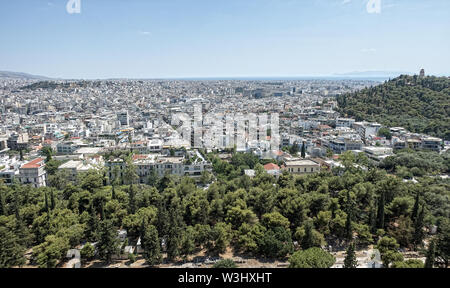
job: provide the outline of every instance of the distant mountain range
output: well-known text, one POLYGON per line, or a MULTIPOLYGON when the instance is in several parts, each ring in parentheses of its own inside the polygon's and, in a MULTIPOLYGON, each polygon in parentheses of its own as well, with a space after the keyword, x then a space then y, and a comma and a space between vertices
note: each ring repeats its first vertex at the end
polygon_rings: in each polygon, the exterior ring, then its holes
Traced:
MULTIPOLYGON (((290 80, 295 79, 330 78, 362 78, 367 79, 374 78, 385 78, 386 80, 390 78, 395 78, 401 75, 410 75, 419 74, 417 70, 417 73, 398 71, 354 71, 356 72, 342 73, 337 73, 329 75, 317 76, 292 76, 274 77, 276 76, 268 77, 269 76, 263 77, 209 77, 173 78, 176 79, 190 80, 197 79, 224 79, 222 80, 231 79, 243 79, 248 80, 275 79, 284 80, 282 79, 290 80)), ((17 79, 40 80, 63 80, 59 78, 52 78, 44 76, 28 74, 29 73, 16 72, 4 71, 0 71, 0 79, 10 78, 11 79, 17 79)), ((119 79, 126 79, 124 78, 116 78, 119 79)))
MULTIPOLYGON (((356 77, 390 77, 392 78, 397 77, 401 75, 413 75, 416 73, 401 71, 354 71, 356 72, 334 74, 335 76, 356 77)), ((418 70, 416 74, 420 74, 418 70)))
POLYGON ((0 79, 10 78, 11 79, 18 79, 37 80, 50 80, 53 79, 48 77, 42 76, 29 74, 25 73, 17 72, 4 71, 0 71, 0 79))

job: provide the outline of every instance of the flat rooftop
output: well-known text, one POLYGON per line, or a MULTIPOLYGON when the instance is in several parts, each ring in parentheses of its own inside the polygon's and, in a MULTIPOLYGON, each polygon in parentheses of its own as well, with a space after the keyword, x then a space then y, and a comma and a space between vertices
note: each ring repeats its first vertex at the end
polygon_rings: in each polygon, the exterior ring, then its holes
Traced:
POLYGON ((319 164, 311 160, 296 160, 294 161, 288 161, 285 163, 287 167, 288 166, 310 166, 319 165, 319 164))

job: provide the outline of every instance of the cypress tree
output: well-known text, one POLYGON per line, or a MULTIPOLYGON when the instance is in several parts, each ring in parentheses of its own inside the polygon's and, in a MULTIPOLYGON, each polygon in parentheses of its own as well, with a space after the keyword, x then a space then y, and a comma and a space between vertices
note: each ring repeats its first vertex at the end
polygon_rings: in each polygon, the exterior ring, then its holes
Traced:
POLYGON ((149 265, 153 266, 161 263, 161 254, 160 243, 157 228, 152 225, 145 229, 143 237, 141 242, 143 247, 144 251, 143 255, 149 265))
POLYGON ((301 149, 301 156, 303 159, 306 158, 306 153, 305 142, 303 142, 301 149))
POLYGON ((414 243, 414 247, 420 246, 422 243, 424 235, 423 231, 424 211, 424 205, 422 205, 422 206, 414 224, 415 231, 414 232, 414 237, 413 241, 414 243))
POLYGON ((415 201, 413 209, 411 216, 411 221, 412 219, 413 223, 415 222, 418 214, 419 207, 420 195, 418 190, 415 198, 415 201))
POLYGON ((50 206, 51 210, 54 210, 55 208, 55 200, 53 190, 50 190, 50 206))
POLYGON ((180 216, 178 212, 178 209, 174 208, 171 208, 169 212, 171 216, 170 223, 167 240, 167 256, 169 260, 173 260, 180 255, 180 251, 179 250, 181 242, 181 235, 180 216))
POLYGON ((376 223, 376 209, 375 204, 373 198, 370 202, 369 213, 369 219, 368 223, 370 228, 371 233, 374 234, 376 233, 376 228, 377 230, 376 223))
POLYGON ((346 252, 346 256, 344 261, 344 265, 343 268, 357 268, 358 264, 356 257, 355 247, 355 243, 353 242, 349 244, 349 245, 346 252))
POLYGON ((105 220, 104 204, 104 203, 102 200, 100 203, 100 217, 101 221, 105 220))
POLYGON ((134 190, 132 184, 130 184, 129 189, 129 208, 130 214, 134 214, 136 211, 136 206, 135 195, 134 190))
POLYGON ((382 191, 380 197, 378 206, 377 223, 377 228, 384 229, 384 224, 385 210, 384 212, 385 204, 385 193, 386 192, 382 191))
POLYGON ((352 229, 352 225, 351 225, 353 209, 351 201, 351 198, 350 193, 347 189, 347 210, 346 208, 347 217, 345 227, 346 239, 350 241, 351 240, 353 236, 352 229))
POLYGON ((309 220, 305 225, 305 235, 302 240, 301 245, 302 249, 305 250, 314 247, 313 234, 313 225, 309 220))
POLYGON ((48 215, 49 211, 49 207, 47 193, 45 190, 44 195, 44 200, 45 202, 44 206, 45 204, 44 208, 48 215))
POLYGON ((433 240, 431 240, 427 251, 425 264, 424 268, 433 268, 433 267, 435 260, 435 241, 433 240))
POLYGON ((3 190, 0 190, 0 215, 4 215, 7 216, 7 207, 5 198, 3 190))
POLYGON ((115 200, 116 199, 115 186, 113 183, 112 188, 112 200, 115 200))
POLYGON ((110 220, 106 220, 101 222, 100 229, 100 235, 99 239, 98 248, 99 255, 101 259, 107 262, 111 262, 112 256, 119 252, 119 242, 117 238, 117 232, 115 228, 110 220))
POLYGON ((17 220, 20 220, 19 207, 20 205, 18 197, 18 192, 16 191, 15 190, 14 194, 13 211, 14 209, 15 216, 17 220))
POLYGON ((92 203, 91 204, 89 209, 90 215, 89 220, 88 220, 85 232, 86 239, 91 242, 96 242, 98 239, 98 235, 99 221, 96 213, 92 203))

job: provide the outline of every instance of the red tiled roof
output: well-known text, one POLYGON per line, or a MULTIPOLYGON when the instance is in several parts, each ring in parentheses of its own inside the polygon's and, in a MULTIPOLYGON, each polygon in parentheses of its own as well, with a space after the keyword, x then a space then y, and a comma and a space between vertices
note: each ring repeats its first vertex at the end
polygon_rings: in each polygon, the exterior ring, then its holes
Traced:
POLYGON ((146 159, 147 157, 146 155, 136 154, 134 155, 133 156, 133 160, 146 159))
POLYGON ((280 170, 280 167, 277 165, 273 163, 269 163, 265 165, 264 164, 264 169, 267 170, 280 170))
POLYGON ((43 158, 37 158, 30 162, 25 164, 20 168, 23 168, 25 169, 38 168, 42 166, 38 163, 45 161, 44 160, 43 158))

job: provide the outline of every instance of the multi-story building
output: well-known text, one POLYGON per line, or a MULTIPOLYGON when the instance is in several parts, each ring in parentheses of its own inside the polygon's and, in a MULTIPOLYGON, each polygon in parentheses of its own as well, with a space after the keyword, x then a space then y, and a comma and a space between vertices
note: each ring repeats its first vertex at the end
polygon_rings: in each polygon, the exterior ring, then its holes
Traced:
POLYGON ((377 135, 380 128, 381 128, 381 124, 369 122, 355 122, 353 123, 353 127, 358 133, 360 135, 362 139, 366 139, 370 136, 375 136, 377 135))
POLYGON ((46 178, 45 163, 43 158, 37 158, 32 161, 25 164, 20 167, 19 172, 20 182, 23 184, 29 184, 35 187, 41 187, 46 186, 46 178))
POLYGON ((72 141, 67 141, 59 143, 58 143, 56 147, 58 155, 59 154, 72 154, 80 147, 79 143, 76 143, 72 141))
POLYGON ((12 150, 24 150, 28 148, 29 143, 28 138, 29 138, 27 133, 22 133, 24 134, 14 134, 9 137, 7 141, 7 146, 12 150))
POLYGON ((58 167, 58 170, 65 171, 67 172, 67 176, 69 181, 75 182, 76 181, 79 174, 85 172, 89 171, 91 169, 95 169, 93 165, 90 164, 92 163, 86 163, 86 161, 81 161, 71 160, 67 162, 58 167))
POLYGON ((329 141, 329 148, 334 152, 338 154, 339 154, 346 151, 353 150, 361 150, 363 144, 361 140, 343 139, 334 139, 329 141))
POLYGON ((336 121, 336 127, 346 127, 351 128, 355 122, 355 119, 347 118, 337 118, 336 121))
POLYGON ((285 162, 285 167, 282 169, 294 174, 309 174, 316 173, 320 172, 320 164, 315 162, 311 160, 305 159, 307 160, 299 160, 289 161, 285 162))
POLYGON ((441 150, 442 146, 442 139, 437 138, 433 137, 427 137, 422 139, 422 149, 430 150, 438 152, 441 150))
POLYGON ((129 126, 129 116, 128 111, 125 111, 117 113, 117 118, 120 123, 120 125, 125 126, 129 126))
POLYGON ((18 178, 19 174, 19 167, 24 163, 15 158, 10 158, 6 156, 7 157, 4 157, 0 158, 0 181, 3 181, 4 184, 9 185, 13 184, 14 183, 14 179, 18 178))
MULTIPOLYGON (((136 167, 136 171, 139 177, 138 183, 147 183, 148 177, 154 173, 159 177, 163 177, 165 174, 169 174, 181 176, 200 177, 204 171, 212 172, 212 167, 211 163, 203 159, 198 152, 192 157, 169 157, 161 155, 152 154, 148 155, 134 155, 133 159, 133 163, 136 167)), ((116 177, 115 173, 118 172, 118 177, 123 179, 126 169, 126 162, 119 158, 118 158, 105 162, 108 172, 108 177, 111 182, 116 177), (118 166, 118 170, 114 169, 118 166)))
POLYGON ((388 147, 364 147, 363 150, 367 157, 378 162, 388 157, 393 155, 393 149, 388 147))

